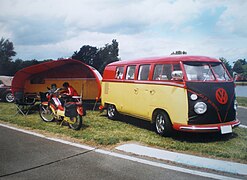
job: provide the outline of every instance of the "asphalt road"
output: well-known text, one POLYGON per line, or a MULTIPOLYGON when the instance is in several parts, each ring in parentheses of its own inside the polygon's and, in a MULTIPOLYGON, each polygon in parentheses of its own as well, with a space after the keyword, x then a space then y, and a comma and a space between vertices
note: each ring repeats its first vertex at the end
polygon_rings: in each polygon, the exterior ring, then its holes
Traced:
POLYGON ((237 116, 238 118, 241 122, 241 124, 247 126, 247 108, 245 108, 239 107, 237 111, 237 116))
POLYGON ((95 151, 83 149, 42 138, 0 126, 0 179, 33 179, 82 179, 105 179, 109 180, 134 179, 191 179, 189 180, 198 179, 208 179, 208 178, 186 173, 140 163, 133 161, 99 153, 95 151))

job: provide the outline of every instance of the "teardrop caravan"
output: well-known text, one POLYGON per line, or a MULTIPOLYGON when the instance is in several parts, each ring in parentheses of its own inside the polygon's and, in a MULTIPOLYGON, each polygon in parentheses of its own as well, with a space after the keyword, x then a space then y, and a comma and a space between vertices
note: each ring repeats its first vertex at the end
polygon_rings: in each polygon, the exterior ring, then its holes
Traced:
POLYGON ((55 84, 59 87, 62 87, 63 83, 67 82, 75 88, 78 93, 82 96, 83 100, 92 100, 94 101, 100 99, 101 91, 101 82, 102 78, 98 71, 92 67, 85 64, 80 61, 71 59, 64 59, 62 60, 58 60, 46 62, 35 65, 19 70, 15 75, 12 82, 12 90, 14 95, 17 92, 22 92, 26 95, 31 95, 38 96, 39 92, 43 92, 47 91, 47 87, 51 87, 51 84, 55 84))

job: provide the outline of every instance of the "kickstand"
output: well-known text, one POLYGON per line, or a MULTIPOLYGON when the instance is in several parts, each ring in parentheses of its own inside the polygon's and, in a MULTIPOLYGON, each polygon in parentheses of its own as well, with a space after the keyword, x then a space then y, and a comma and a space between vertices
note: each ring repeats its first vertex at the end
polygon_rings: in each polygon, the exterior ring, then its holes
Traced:
POLYGON ((60 124, 61 127, 62 125, 65 120, 64 121, 64 118, 60 124))

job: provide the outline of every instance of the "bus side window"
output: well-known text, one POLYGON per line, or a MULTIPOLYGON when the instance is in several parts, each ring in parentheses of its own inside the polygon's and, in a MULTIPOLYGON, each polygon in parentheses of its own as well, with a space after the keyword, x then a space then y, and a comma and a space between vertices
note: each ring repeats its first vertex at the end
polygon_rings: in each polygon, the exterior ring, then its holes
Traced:
POLYGON ((171 77, 172 71, 172 65, 170 64, 164 64, 163 72, 164 72, 167 78, 167 80, 171 80, 172 76, 171 77))
POLYGON ((150 65, 142 65, 139 67, 138 80, 148 80, 150 68, 150 65))
POLYGON ((170 80, 171 78, 171 72, 172 74, 171 68, 171 64, 161 64, 159 65, 155 65, 154 73, 153 78, 153 80, 170 80))
POLYGON ((173 64, 173 71, 177 71, 182 69, 181 68, 179 64, 173 64))
POLYGON ((127 71, 125 79, 130 80, 134 80, 135 70, 136 66, 134 65, 129 66, 127 67, 127 71))
POLYGON ((124 67, 117 67, 116 70, 115 78, 118 79, 123 79, 123 77, 124 67))

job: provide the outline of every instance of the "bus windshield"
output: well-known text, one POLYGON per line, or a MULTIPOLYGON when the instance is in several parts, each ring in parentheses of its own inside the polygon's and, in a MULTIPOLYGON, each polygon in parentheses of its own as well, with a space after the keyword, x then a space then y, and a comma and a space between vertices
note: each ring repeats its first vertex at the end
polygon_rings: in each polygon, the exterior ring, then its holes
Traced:
POLYGON ((185 63, 184 66, 186 72, 187 78, 190 81, 230 81, 231 79, 230 77, 221 63, 185 63))

